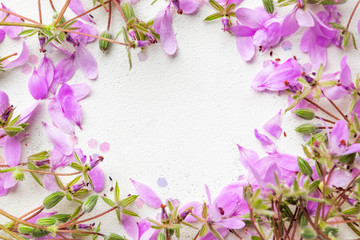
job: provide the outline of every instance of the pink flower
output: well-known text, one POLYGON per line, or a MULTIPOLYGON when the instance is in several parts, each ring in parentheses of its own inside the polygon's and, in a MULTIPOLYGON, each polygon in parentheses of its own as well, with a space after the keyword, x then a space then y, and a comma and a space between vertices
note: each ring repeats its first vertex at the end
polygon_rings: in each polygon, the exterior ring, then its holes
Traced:
POLYGON ((172 14, 170 8, 171 4, 169 4, 167 8, 164 9, 157 13, 157 14, 154 21, 154 31, 160 35, 161 45, 163 49, 167 54, 171 55, 175 54, 175 53, 177 49, 177 44, 175 34, 172 27, 172 14))

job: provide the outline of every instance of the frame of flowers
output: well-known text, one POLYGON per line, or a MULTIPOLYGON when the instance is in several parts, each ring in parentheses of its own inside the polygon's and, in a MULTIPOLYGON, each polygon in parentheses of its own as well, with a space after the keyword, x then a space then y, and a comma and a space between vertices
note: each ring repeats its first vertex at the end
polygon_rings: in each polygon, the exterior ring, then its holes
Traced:
MULTIPOLYGON (((205 186, 207 201, 182 204, 177 200, 171 199, 161 200, 149 186, 131 179, 137 194, 121 198, 118 182, 111 191, 115 194, 110 197, 98 194, 104 189, 104 173, 100 167, 104 158, 98 155, 86 156, 81 149, 75 147, 69 138, 75 135, 74 126, 81 128, 82 112, 79 102, 89 94, 89 87, 85 84, 67 84, 78 68, 90 79, 97 78, 97 62, 85 46, 97 39, 101 50, 107 52, 111 43, 126 47, 131 68, 131 51, 136 48, 145 49, 158 42, 168 55, 176 54, 177 45, 172 23, 173 15, 194 14, 201 5, 198 0, 171 0, 166 8, 160 11, 152 21, 142 21, 137 17, 132 7, 136 2, 113 0, 93 0, 94 8, 85 10, 80 0, 67 0, 58 12, 51 0, 49 1, 55 14, 51 24, 43 24, 41 2, 46 0, 38 0, 39 22, 16 13, 2 5, 0 27, 0 42, 7 36, 13 38, 37 37, 43 57, 28 81, 29 90, 36 102, 18 116, 6 93, 0 90, 0 146, 4 148, 5 163, 0 165, 0 195, 4 196, 29 174, 43 187, 53 192, 43 200, 43 204, 18 217, 11 215, 0 207, 0 214, 8 219, 8 223, 0 223, 1 239, 95 239, 99 237, 109 240, 133 239, 138 240, 168 240, 180 237, 183 228, 196 229, 193 239, 223 239, 229 234, 238 239, 337 239, 338 231, 346 226, 360 237, 360 159, 358 155, 360 151, 360 77, 354 80, 345 55, 341 62, 340 70, 333 73, 323 73, 327 60, 327 47, 333 44, 340 48, 356 47, 356 34, 349 31, 350 25, 360 4, 360 0, 356 2, 346 25, 342 24, 337 6, 346 0, 277 0, 263 0, 263 6, 253 9, 240 7, 242 0, 209 0, 209 4, 217 12, 207 17, 205 21, 221 20, 222 30, 234 36, 239 53, 245 61, 251 61, 257 51, 269 51, 289 36, 297 33, 299 28, 307 28, 300 42, 301 52, 308 53, 312 64, 301 64, 295 56, 283 62, 279 59, 266 62, 251 84, 253 90, 261 92, 280 92, 289 96, 289 107, 284 111, 308 121, 294 130, 308 137, 302 147, 305 158, 279 152, 275 144, 267 135, 279 138, 283 132, 280 124, 282 115, 281 111, 263 126, 268 135, 255 131, 255 135, 265 150, 266 156, 262 158, 254 151, 239 145, 240 161, 248 171, 246 179, 226 185, 216 198, 212 199, 209 189, 205 186), (42 123, 54 148, 28 156, 26 162, 21 162, 21 141, 25 138, 29 119, 41 99, 49 99, 48 109, 52 123, 42 123), (111 213, 115 213, 127 236, 101 232, 101 222, 93 222, 111 213), (108 23, 105 31, 98 36, 90 14, 94 10, 103 11, 108 15, 108 23), (141 218, 132 206, 138 200, 161 212, 157 218, 141 218), (110 32, 111 18, 115 11, 122 16, 124 26, 113 40, 110 32), (67 55, 55 65, 45 54, 49 45, 67 55), (108 210, 94 216, 90 215, 100 198, 109 206, 108 210), (61 201, 69 201, 73 207, 72 211, 58 213, 53 210, 61 201), (276 7, 293 6, 288 13, 281 16, 275 13, 276 7), (67 21, 64 15, 70 8, 77 16, 67 21), (349 106, 339 106, 336 100, 350 98, 349 106), (312 11, 312 5, 322 5, 323 9, 317 12, 312 11), (73 52, 67 51, 65 45, 71 46, 73 52), (72 169, 65 173, 60 168, 72 169), (65 181, 65 177, 71 177, 71 181, 65 181), (122 35, 122 41, 115 40, 122 35)), ((22 51, 14 61, 15 53, 0 59, 2 72, 20 66, 28 62, 29 50, 24 40, 22 51)))

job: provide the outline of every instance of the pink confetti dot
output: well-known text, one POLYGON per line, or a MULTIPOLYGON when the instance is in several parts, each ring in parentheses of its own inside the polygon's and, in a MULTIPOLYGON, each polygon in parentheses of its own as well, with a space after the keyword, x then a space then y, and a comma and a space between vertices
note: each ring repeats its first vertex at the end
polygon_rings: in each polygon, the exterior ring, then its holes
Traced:
POLYGON ((32 67, 30 64, 26 64, 21 67, 22 71, 24 74, 28 74, 31 73, 32 67))
POLYGON ((98 142, 94 139, 90 139, 88 142, 88 146, 91 148, 96 148, 98 146, 98 142))
POLYGON ((107 142, 105 142, 101 144, 100 147, 100 151, 102 151, 104 153, 110 150, 110 144, 107 142))
POLYGON ((29 58, 28 62, 33 65, 37 65, 38 61, 38 57, 35 55, 33 54, 29 56, 29 58))

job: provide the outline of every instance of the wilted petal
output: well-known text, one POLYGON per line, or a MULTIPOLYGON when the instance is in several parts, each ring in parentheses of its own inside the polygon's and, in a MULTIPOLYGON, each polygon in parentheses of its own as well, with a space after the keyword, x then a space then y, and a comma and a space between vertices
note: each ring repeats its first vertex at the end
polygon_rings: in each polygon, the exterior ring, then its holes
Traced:
POLYGON ((96 79, 98 74, 97 65, 96 61, 92 54, 81 44, 77 47, 76 54, 76 56, 79 67, 80 68, 87 78, 92 80, 96 79))
POLYGON ((52 120, 54 125, 61 129, 65 132, 71 135, 74 135, 74 125, 70 120, 66 118, 59 104, 55 101, 50 101, 48 105, 48 108, 49 114, 52 120))
POLYGON ((46 57, 46 54, 44 54, 44 55, 37 70, 40 77, 46 81, 48 89, 50 87, 53 81, 54 77, 54 66, 52 60, 46 57))
POLYGON ((121 214, 121 223, 125 230, 127 234, 131 239, 138 240, 139 234, 139 229, 138 224, 135 218, 134 217, 123 214, 121 214))
POLYGON ((14 167, 18 165, 20 163, 21 151, 21 145, 20 140, 15 136, 13 137, 6 137, 4 148, 4 153, 5 159, 7 163, 10 167, 14 167))
POLYGON ((62 105, 62 109, 63 107, 65 117, 69 119, 79 126, 81 128, 82 113, 81 108, 79 104, 73 96, 69 95, 63 99, 62 105))
POLYGON ((145 203, 154 208, 160 208, 160 207, 162 203, 160 199, 157 195, 150 187, 146 185, 135 181, 136 180, 130 179, 132 182, 134 186, 136 191, 139 195, 140 197, 145 203))
POLYGON ((0 90, 0 115, 4 113, 5 109, 6 111, 10 105, 9 104, 9 99, 8 95, 4 92, 0 90))
POLYGON ((251 37, 237 37, 236 40, 236 44, 238 51, 240 55, 244 61, 250 61, 253 59, 256 50, 251 37))
POLYGON ((162 47, 167 54, 171 55, 175 54, 175 53, 177 49, 177 44, 175 34, 172 27, 172 14, 170 9, 170 5, 165 9, 160 11, 156 16, 154 22, 154 28, 157 33, 160 34, 160 38, 162 47))
POLYGON ((199 7, 200 3, 198 0, 179 0, 180 9, 182 9, 184 14, 191 14, 195 12, 199 7))
POLYGON ((18 58, 10 62, 3 67, 5 68, 12 68, 20 66, 26 63, 29 57, 29 52, 26 44, 24 40, 23 44, 23 48, 21 53, 18 58))
POLYGON ((281 136, 282 130, 281 125, 280 127, 281 121, 281 111, 282 113, 281 109, 280 112, 274 117, 267 122, 263 127, 268 133, 277 138, 279 138, 281 136))
POLYGON ((265 135, 259 133, 257 129, 255 129, 254 132, 255 136, 260 142, 262 146, 266 152, 274 153, 277 152, 274 142, 269 138, 265 135))
POLYGON ((28 87, 30 92, 34 99, 44 99, 47 97, 48 87, 46 81, 41 77, 39 75, 35 67, 33 73, 28 82, 28 87))
POLYGON ((57 128, 46 124, 45 122, 42 122, 47 132, 47 134, 50 140, 55 147, 62 153, 67 156, 71 155, 73 153, 73 149, 72 144, 70 140, 67 135, 57 128))
POLYGON ((94 191, 96 192, 100 192, 104 189, 105 183, 105 179, 103 170, 98 166, 92 169, 92 170, 88 172, 94 185, 94 191))
POLYGON ((54 175, 45 175, 43 180, 45 189, 51 192, 54 192, 59 191, 59 186, 58 186, 54 175))
POLYGON ((66 82, 72 78, 76 71, 75 54, 71 54, 70 56, 63 59, 57 64, 55 68, 54 79, 56 81, 59 83, 63 83, 66 82))
POLYGON ((70 86, 73 92, 73 95, 76 100, 79 101, 87 97, 90 93, 90 87, 88 85, 84 84, 74 84, 70 86))
MULTIPOLYGON (((83 5, 81 1, 82 0, 71 0, 69 6, 69 7, 76 15, 80 15, 85 12, 84 6, 83 5)), ((81 18, 87 21, 94 23, 88 15, 88 14, 85 15, 81 17, 81 18)))

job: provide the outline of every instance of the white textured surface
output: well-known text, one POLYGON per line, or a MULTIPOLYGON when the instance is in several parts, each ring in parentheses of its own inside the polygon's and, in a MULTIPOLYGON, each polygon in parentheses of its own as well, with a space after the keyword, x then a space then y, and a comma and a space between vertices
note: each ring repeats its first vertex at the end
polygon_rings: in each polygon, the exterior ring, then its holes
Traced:
MULTIPOLYGON (((180 199, 182 202, 205 199, 204 183, 208 184, 214 196, 228 183, 237 180, 238 176, 245 173, 238 160, 238 152, 236 143, 263 152, 252 133, 254 128, 262 129, 263 124, 287 105, 287 97, 274 94, 259 94, 250 89, 250 83, 265 60, 270 59, 269 52, 258 53, 254 62, 250 64, 243 62, 236 50, 234 37, 221 31, 221 22, 206 23, 202 20, 214 11, 205 3, 198 13, 192 16, 175 16, 173 25, 176 33, 179 49, 175 57, 170 57, 163 53, 159 45, 148 48, 148 61, 138 62, 135 52, 133 52, 134 68, 129 72, 125 48, 113 45, 109 54, 100 53, 96 42, 88 46, 97 59, 99 68, 99 78, 95 81, 87 80, 79 70, 69 83, 84 82, 91 86, 91 96, 81 102, 84 116, 83 131, 77 131, 80 145, 88 155, 99 151, 88 148, 87 141, 94 137, 99 143, 106 141, 111 145, 110 151, 104 154, 105 160, 102 165, 106 173, 119 182, 123 196, 135 192, 129 180, 130 177, 153 187, 162 199, 169 197, 180 199), (167 178, 168 184, 167 188, 159 188, 156 183, 159 177, 167 178)), ((0 207, 16 215, 21 215, 25 210, 37 207, 48 193, 42 189, 28 176, 25 182, 21 183, 7 196, 0 199, 0 207)), ((13 105, 18 106, 18 110, 23 109, 33 101, 27 89, 27 81, 30 75, 24 75, 20 68, 0 75, 0 88, 8 93, 13 105)), ((37 111, 30 128, 30 137, 25 142, 23 156, 43 150, 49 150, 51 146, 47 141, 41 120, 49 121, 46 109, 46 100, 37 111)), ((288 135, 276 141, 281 151, 297 154, 301 154, 301 137, 292 130, 299 121, 289 114, 283 117, 283 128, 288 135)), ((4 0, 4 5, 19 13, 37 20, 37 7, 34 0, 4 0)), ((285 51, 279 46, 273 49, 274 57, 285 59, 296 55, 301 63, 308 63, 308 57, 300 53, 298 46, 301 37, 300 32, 290 39, 293 44, 293 50, 285 51)), ((151 0, 141 1, 134 8, 139 18, 148 20, 166 4, 161 0, 151 7, 151 0)), ((332 47, 329 53, 329 63, 327 70, 338 71, 340 59, 347 53, 332 47)), ((11 41, 7 38, 0 46, 2 56, 12 53, 20 46, 20 41, 11 41)), ((352 52, 348 58, 354 73, 359 72, 358 52, 352 52)), ((107 19, 102 9, 93 13, 98 26, 105 26, 107 19)), ((115 220, 114 216, 103 220, 105 229, 117 232, 121 229, 110 222, 115 220)), ((48 1, 43 0, 44 23, 51 21, 51 13, 48 1)), ((40 57, 37 40, 33 38, 27 40, 30 51, 40 57)), ((115 35, 120 28, 121 20, 117 15, 113 20, 112 30, 115 35)), ((346 21, 353 4, 349 3, 340 7, 346 21)), ((247 0, 241 5, 254 7, 261 4, 262 0, 247 0)), ((64 1, 54 1, 59 9, 64 1)), ((112 183, 107 179, 106 193, 112 183)), ((58 60, 60 56, 51 57, 58 60)))

